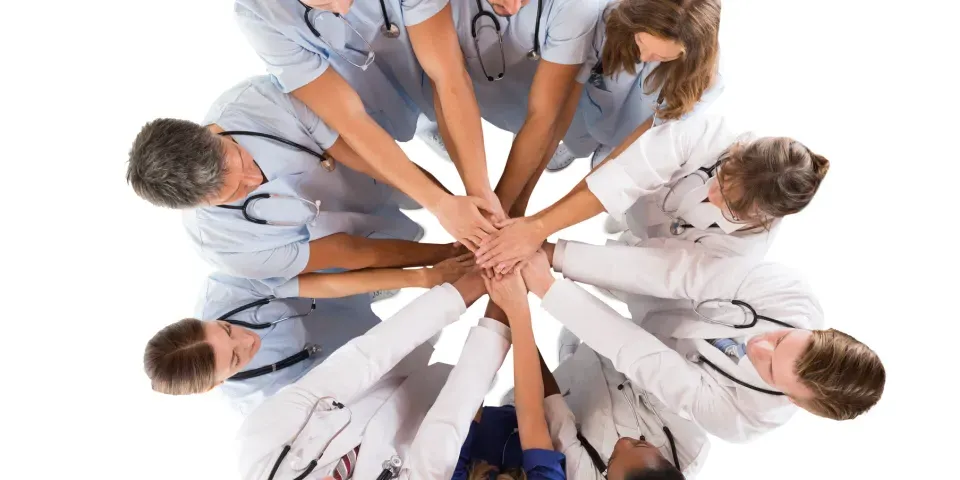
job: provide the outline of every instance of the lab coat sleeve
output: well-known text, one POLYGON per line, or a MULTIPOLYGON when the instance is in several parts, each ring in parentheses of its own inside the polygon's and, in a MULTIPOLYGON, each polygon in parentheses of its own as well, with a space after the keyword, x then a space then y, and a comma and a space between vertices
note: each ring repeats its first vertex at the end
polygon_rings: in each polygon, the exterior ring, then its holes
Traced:
POLYGON ((563 454, 566 458, 566 469, 568 480, 602 480, 601 472, 596 469, 589 455, 577 437, 577 431, 576 418, 561 394, 554 394, 544 400, 545 413, 549 431, 555 450, 563 454))
POLYGON ((629 320, 621 316, 611 307, 570 280, 560 280, 555 283, 544 297, 543 307, 593 350, 612 361, 615 368, 637 385, 651 393, 669 408, 688 415, 708 432, 720 438, 730 441, 741 440, 742 433, 733 420, 742 416, 735 398, 698 366, 688 361, 680 354, 666 346, 655 337, 629 320))
MULTIPOLYGON (((734 298, 750 272, 757 266, 759 262, 746 258, 730 258, 716 257, 701 249, 667 245, 659 246, 593 245, 572 241, 560 241, 554 256, 554 266, 564 277, 580 282, 618 291, 661 298, 698 300, 710 298, 734 298)), ((762 294, 765 289, 759 284, 752 294, 762 294)))
POLYGON ((618 156, 610 160, 586 178, 587 187, 597 198, 609 214, 620 221, 624 221, 626 211, 642 197, 656 191, 671 181, 674 175, 690 158, 695 143, 705 141, 708 122, 698 117, 683 122, 669 122, 663 125, 651 128, 630 145, 618 156))
POLYGON ((327 396, 347 405, 359 394, 367 390, 412 351, 448 325, 456 322, 466 309, 465 303, 457 290, 449 283, 432 289, 409 304, 394 315, 338 349, 322 363, 315 367, 297 382, 285 388, 266 400, 245 419, 238 434, 241 445, 240 458, 253 459, 275 454, 304 424, 317 402, 327 396))
POLYGON ((488 390, 510 347, 510 333, 507 327, 496 321, 484 318, 471 331, 464 346, 459 360, 433 405, 425 417, 409 450, 410 454, 402 478, 449 480, 454 473, 458 456, 473 420, 488 390))
POLYGON ((239 2, 235 4, 235 14, 240 29, 257 54, 265 64, 267 72, 271 74, 283 93, 289 93, 313 81, 326 71, 329 65, 329 51, 319 54, 305 49, 270 25, 259 13, 251 11, 248 7, 239 2))
POLYGON ((449 0, 402 0, 401 5, 404 25, 411 26, 421 23, 431 18, 442 10, 449 2, 449 0))
POLYGON ((549 62, 566 65, 578 65, 584 63, 588 57, 588 50, 591 46, 595 26, 600 13, 599 0, 563 0, 554 3, 554 7, 544 12, 546 30, 541 46, 541 57, 549 62))

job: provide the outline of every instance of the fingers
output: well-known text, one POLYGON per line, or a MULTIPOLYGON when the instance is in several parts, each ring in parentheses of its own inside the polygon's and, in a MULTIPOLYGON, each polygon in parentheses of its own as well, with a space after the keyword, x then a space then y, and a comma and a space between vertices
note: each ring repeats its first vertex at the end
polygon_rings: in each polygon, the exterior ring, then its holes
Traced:
POLYGON ((496 222, 495 221, 494 227, 495 226, 499 229, 505 228, 505 227, 517 222, 523 219, 523 217, 518 217, 520 218, 507 218, 503 220, 496 222))
POLYGON ((485 238, 489 235, 497 232, 498 230, 487 218, 477 212, 474 222, 476 230, 482 233, 482 238, 485 238))
POLYGON ((472 253, 476 253, 482 242, 480 238, 475 236, 469 235, 461 239, 460 243, 465 247, 472 253))

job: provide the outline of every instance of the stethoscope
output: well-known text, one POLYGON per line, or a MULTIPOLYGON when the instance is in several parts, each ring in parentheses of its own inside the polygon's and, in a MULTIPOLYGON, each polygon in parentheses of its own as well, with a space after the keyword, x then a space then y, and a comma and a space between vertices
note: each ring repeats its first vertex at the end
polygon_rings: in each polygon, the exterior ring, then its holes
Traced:
MULTIPOLYGON (((602 60, 598 60, 597 64, 591 69, 591 75, 589 82, 599 89, 606 91, 608 91, 603 80, 602 81, 604 74, 602 60)), ((664 94, 662 90, 659 93, 653 113, 652 121, 655 126, 658 119, 658 111, 662 108, 664 100, 664 94)))
MULTIPOLYGON (((666 215, 673 219, 669 227, 670 231, 673 235, 680 235, 693 226, 680 217, 676 216, 679 206, 675 209, 672 208, 668 209, 667 204, 671 200, 678 185, 688 178, 696 177, 700 179, 705 183, 715 176, 721 162, 719 160, 708 167, 701 167, 692 173, 675 182, 663 197, 663 201, 657 203, 659 210, 666 215)), ((681 192, 684 194, 688 192, 681 192)))
MULTIPOLYGON (((701 320, 705 322, 740 329, 745 329, 753 327, 761 320, 767 321, 787 328, 794 329, 794 326, 782 321, 758 314, 754 308, 746 302, 734 299, 730 300, 713 299, 700 302, 694 310, 701 320), (752 320, 746 323, 736 324, 728 323, 716 320, 701 312, 708 303, 720 304, 721 303, 728 303, 740 309, 744 314, 744 318, 749 318, 752 320)), ((775 396, 786 396, 781 392, 757 387, 741 380, 736 378, 706 358, 702 355, 698 355, 697 360, 709 366, 720 374, 741 386, 762 393, 775 396)))
MULTIPOLYGON (((320 214, 319 201, 310 202, 299 197, 279 194, 262 193, 250 196, 240 206, 226 205, 217 205, 221 208, 241 211, 246 220, 261 225, 286 226, 300 226, 309 224, 317 219, 320 214), (255 216, 250 212, 250 208, 254 203, 268 198, 297 200, 307 206, 313 215, 310 220, 299 222, 269 221, 255 216)), ((297 143, 275 135, 249 131, 224 131, 217 134, 221 136, 240 136, 244 135, 264 138, 290 146, 318 158, 322 167, 329 172, 335 170, 335 161, 326 151, 321 148, 322 154, 297 143)))
MULTIPOLYGON (((294 478, 294 480, 303 480, 316 468, 319 458, 336 436, 345 430, 352 420, 352 411, 344 405, 331 397, 323 397, 318 400, 331 400, 333 406, 339 410, 347 410, 349 417, 342 427, 338 430, 316 458, 312 460, 301 474, 294 478)), ((397 455, 393 455, 381 464, 382 469, 381 473, 377 476, 376 480, 387 480, 398 477, 403 463, 402 459, 397 455)), ((292 448, 291 446, 299 436, 306 424, 301 429, 289 443, 285 444, 273 467, 267 480, 273 480, 282 461, 292 448)), ((308 416, 309 419, 321 402, 317 400, 308 416)))
MULTIPOLYGON (((577 432, 577 438, 583 446, 595 467, 605 479, 607 477, 608 469, 608 465, 602 458, 598 452, 579 430, 577 432)), ((681 469, 674 437, 671 430, 667 427, 662 418, 651 404, 650 409, 657 417, 668 441, 674 464, 679 471, 681 469)), ((626 381, 618 385, 617 389, 621 392, 629 404, 630 400, 625 390, 626 381)), ((634 416, 637 427, 637 433, 641 432, 639 418, 634 410, 634 416)), ((639 399, 641 403, 646 403, 641 395, 639 399)), ((640 441, 645 440, 645 435, 640 435, 640 441)))
MULTIPOLYGON (((483 72, 488 81, 497 81, 504 77, 506 69, 501 27, 498 18, 492 13, 484 10, 480 0, 475 0, 478 8, 478 13, 474 15, 471 21, 471 33, 473 40, 477 57, 483 72), (497 35, 501 61, 501 66, 500 73, 495 77, 487 73, 480 50, 477 34, 484 26, 477 28, 477 22, 485 17, 491 19, 497 35)), ((538 61, 541 57, 540 52, 539 34, 543 8, 543 0, 538 0, 535 30, 534 37, 534 47, 526 55, 527 60, 538 61)))
MULTIPOLYGON (((360 33, 342 17, 340 13, 329 12, 339 19, 363 41, 367 48, 366 59, 362 65, 355 63, 348 59, 335 49, 331 48, 341 59, 362 70, 366 69, 375 60, 375 54, 372 47, 360 33)), ((390 20, 384 0, 379 0, 382 15, 384 23, 380 28, 380 32, 384 37, 394 39, 399 37, 401 32, 397 24, 390 21, 390 20)), ((326 42, 310 21, 309 14, 314 8, 300 2, 306 8, 303 17, 305 23, 308 27, 312 34, 322 41, 326 42)))
MULTIPOLYGON (((314 345, 308 345, 301 351, 272 364, 246 371, 240 372, 228 378, 227 381, 242 381, 266 375, 289 367, 308 359, 321 351, 321 347, 314 345)), ((314 298, 310 309, 307 313, 288 316, 271 322, 263 323, 252 323, 229 319, 229 317, 252 308, 257 308, 265 305, 276 299, 271 297, 258 300, 245 304, 230 311, 221 316, 216 320, 227 322, 234 325, 254 330, 260 330, 270 328, 284 321, 306 317, 316 309, 316 301, 314 298)))

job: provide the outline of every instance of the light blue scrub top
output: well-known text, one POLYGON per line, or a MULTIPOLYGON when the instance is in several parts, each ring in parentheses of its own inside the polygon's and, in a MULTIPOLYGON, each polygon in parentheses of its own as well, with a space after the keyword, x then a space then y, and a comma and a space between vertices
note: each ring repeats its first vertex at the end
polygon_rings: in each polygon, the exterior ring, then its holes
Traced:
MULTIPOLYGON (((319 200, 321 213, 314 225, 292 226, 261 225, 246 220, 240 211, 213 206, 184 210, 184 224, 201 257, 218 270, 233 276, 261 280, 268 287, 273 288, 301 273, 307 265, 310 241, 340 232, 360 236, 414 240, 420 237, 423 229, 398 210, 397 201, 403 197, 399 191, 338 163, 333 173, 323 169, 316 157, 268 139, 237 135, 232 138, 250 153, 268 180, 250 194, 273 193, 294 196, 312 202, 319 200)), ((280 92, 266 75, 249 79, 230 89, 217 100, 203 121, 203 125, 216 124, 226 130, 245 130, 276 135, 317 151, 330 146, 337 137, 310 109, 290 95, 280 92)), ((299 221, 311 217, 309 207, 297 201, 268 199, 257 202, 252 212, 264 220, 281 221, 299 221)), ((232 205, 243 205, 242 199, 232 205)))
MULTIPOLYGON (((317 309, 305 318, 287 320, 266 329, 252 331, 261 337, 261 348, 244 370, 250 370, 278 362, 301 351, 308 344, 321 346, 321 351, 308 359, 276 372, 242 381, 226 381, 218 388, 229 403, 243 415, 248 414, 265 399, 287 385, 297 381, 313 367, 323 361, 339 347, 378 324, 380 320, 370 308, 370 295, 365 294, 335 299, 317 299, 317 309)), ((215 273, 208 278, 196 308, 196 318, 211 322, 233 309, 263 298, 279 297, 266 305, 249 309, 233 315, 229 319, 259 324, 269 323, 288 316, 310 312, 311 299, 299 298, 283 298, 287 288, 276 291, 267 288, 260 282, 215 273)))
POLYGON ((362 100, 368 114, 397 141, 409 141, 415 132, 419 108, 423 72, 413 52, 405 26, 418 24, 430 18, 442 9, 445 3, 437 0, 384 0, 390 20, 398 26, 401 35, 391 40, 379 33, 384 20, 378 0, 359 0, 354 2, 348 14, 342 16, 373 48, 375 60, 365 71, 345 61, 330 49, 346 54, 354 63, 362 66, 368 47, 353 31, 331 13, 313 10, 309 17, 316 30, 321 34, 322 40, 314 35, 304 21, 305 8, 298 0, 236 0, 234 10, 241 30, 265 64, 267 71, 282 91, 288 93, 310 83, 331 67, 350 84, 362 100))
MULTIPOLYGON (((588 49, 589 59, 581 70, 577 79, 584 87, 575 115, 563 140, 564 144, 578 157, 588 156, 601 146, 615 147, 620 145, 635 129, 652 116, 655 110, 660 90, 647 93, 642 84, 660 62, 648 62, 637 65, 637 74, 632 75, 624 71, 612 76, 608 73, 597 75, 594 70, 599 61, 606 38, 605 25, 606 19, 619 2, 618 0, 603 0, 606 6, 594 32, 594 37, 588 49)), ((718 74, 714 83, 703 95, 692 111, 680 118, 687 118, 705 110, 719 97, 723 90, 723 76, 718 74)), ((665 122, 659 117, 655 120, 654 127, 665 122)))
MULTIPOLYGON (((526 120, 529 94, 538 62, 527 59, 526 54, 534 48, 537 11, 537 0, 532 0, 514 16, 504 17, 496 15, 487 0, 481 0, 481 7, 498 19, 502 34, 505 74, 501 80, 489 82, 484 74, 471 33, 472 18, 478 13, 476 0, 452 0, 451 8, 460 44, 474 88, 482 118, 501 129, 517 134, 526 120)), ((589 46, 600 10, 600 0, 543 0, 543 6, 539 37, 542 60, 565 65, 578 65, 587 61, 589 46)), ((501 70, 500 49, 493 28, 478 29, 479 44, 484 66, 491 75, 496 76, 501 70)), ((436 117, 432 102, 422 107, 426 116, 435 123, 436 117)), ((427 80, 423 98, 432 99, 432 87, 427 80)), ((486 17, 477 25, 492 26, 492 22, 486 17)))

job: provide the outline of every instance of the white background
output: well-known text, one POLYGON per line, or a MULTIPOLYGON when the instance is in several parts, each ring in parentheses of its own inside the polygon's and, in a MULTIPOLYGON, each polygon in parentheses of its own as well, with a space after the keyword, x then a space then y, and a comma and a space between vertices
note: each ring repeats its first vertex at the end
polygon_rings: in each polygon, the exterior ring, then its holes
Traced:
MULTIPOLYGON (((167 0, 152 2, 130 0, 81 2, 6 2, 0 17, 3 146, 2 275, 5 333, 2 349, 2 477, 7 478, 96 478, 185 479, 236 478, 230 440, 237 424, 217 395, 181 399, 152 393, 140 362, 145 341, 161 326, 190 314, 207 268, 190 248, 176 212, 155 208, 137 198, 124 182, 126 154, 134 135, 147 120, 163 116, 200 120, 210 103, 227 87, 264 70, 232 21, 230 1, 167 0)), ((805 212, 787 220, 768 258, 801 268, 819 295, 830 325, 856 335, 880 353, 888 372, 887 390, 878 407, 860 419, 839 424, 800 413, 787 425, 747 446, 715 441, 701 479, 871 478, 878 475, 954 477, 957 429, 955 364, 958 341, 957 204, 953 191, 958 179, 956 69, 958 42, 954 1, 725 1, 722 32, 728 89, 717 107, 766 133, 794 136, 830 158, 832 167, 816 200, 805 212)), ((535 212, 561 196, 588 171, 582 159, 561 174, 545 175, 530 205, 535 212)), ((467 329, 486 303, 480 302, 442 338, 440 360, 455 362, 467 329)), ((409 156, 458 189, 454 169, 415 141, 403 145, 409 156)), ((511 136, 484 126, 491 176, 500 176, 511 136)), ((595 243, 604 241, 598 218, 559 234, 595 243)), ((551 352, 558 325, 535 308, 540 346, 551 352)), ((386 316, 423 291, 412 290, 376 308, 386 316)), ((417 212, 428 231, 426 241, 449 241, 434 220, 417 212)), ((509 359, 490 398, 497 398, 512 378, 509 359)))

